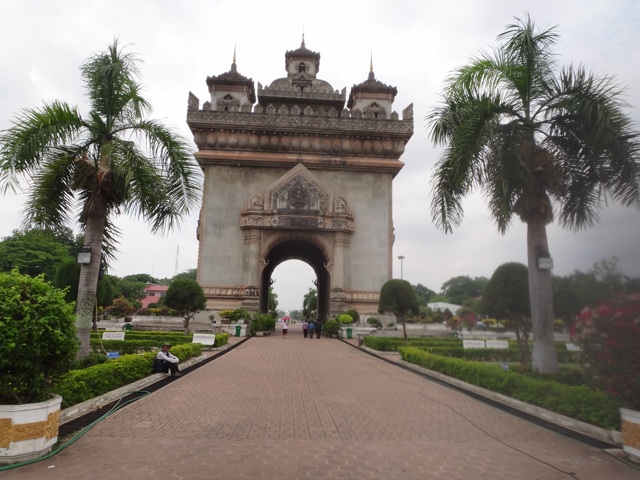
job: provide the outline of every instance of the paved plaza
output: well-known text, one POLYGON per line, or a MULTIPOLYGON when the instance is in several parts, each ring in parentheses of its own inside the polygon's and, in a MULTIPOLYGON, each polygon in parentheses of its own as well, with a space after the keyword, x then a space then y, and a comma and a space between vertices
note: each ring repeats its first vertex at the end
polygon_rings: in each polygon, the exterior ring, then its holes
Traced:
POLYGON ((1 480, 147 479, 196 480, 225 479, 384 479, 413 480, 499 479, 582 480, 640 479, 640 472, 604 452, 546 430, 376 358, 335 339, 304 339, 298 325, 293 325, 286 340, 277 332, 273 336, 252 338, 230 352, 176 380, 165 387, 115 413, 63 451, 48 460, 0 473, 1 480))

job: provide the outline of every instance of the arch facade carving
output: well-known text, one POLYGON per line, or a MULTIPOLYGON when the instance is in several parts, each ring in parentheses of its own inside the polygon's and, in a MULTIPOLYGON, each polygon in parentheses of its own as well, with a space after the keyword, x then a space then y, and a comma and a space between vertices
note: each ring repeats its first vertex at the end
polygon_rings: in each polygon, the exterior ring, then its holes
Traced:
POLYGON ((200 100, 190 92, 188 100, 187 121, 199 151, 195 155, 204 173, 203 202, 197 229, 199 244, 197 278, 208 299, 207 309, 214 310, 242 307, 264 311, 272 273, 279 264, 291 258, 307 262, 316 273, 319 295, 320 315, 326 317, 353 307, 362 314, 376 314, 380 287, 391 277, 393 243, 392 180, 403 166, 400 157, 413 133, 413 107, 403 109, 402 118, 391 107, 397 90, 376 80, 371 69, 368 81, 353 87, 346 107, 347 93, 318 78, 320 55, 306 48, 303 41, 302 47, 285 53, 287 75, 264 87, 258 82, 257 103, 253 81, 238 72, 235 60, 230 71, 207 79, 211 99, 200 108, 200 100))

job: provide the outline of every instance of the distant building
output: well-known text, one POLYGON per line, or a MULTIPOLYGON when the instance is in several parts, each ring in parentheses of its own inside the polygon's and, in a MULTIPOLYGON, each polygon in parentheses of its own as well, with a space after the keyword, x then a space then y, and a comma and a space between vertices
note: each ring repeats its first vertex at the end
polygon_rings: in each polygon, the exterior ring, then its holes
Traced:
POLYGON ((150 283, 147 283, 145 287, 145 298, 141 300, 141 304, 142 308, 147 308, 149 304, 159 302, 161 298, 165 295, 169 287, 150 283))
POLYGON ((447 308, 454 316, 458 310, 462 308, 462 306, 448 303, 444 302, 436 302, 432 303, 428 303, 427 306, 433 310, 434 312, 438 310, 442 311, 443 313, 447 308))

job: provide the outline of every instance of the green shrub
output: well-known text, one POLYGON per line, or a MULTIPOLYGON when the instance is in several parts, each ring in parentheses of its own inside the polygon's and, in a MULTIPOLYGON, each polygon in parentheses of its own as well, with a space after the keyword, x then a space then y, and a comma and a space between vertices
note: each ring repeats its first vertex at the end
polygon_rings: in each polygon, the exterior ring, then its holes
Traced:
POLYGON ((367 319, 367 323, 371 326, 376 328, 381 329, 383 326, 381 322, 378 318, 374 317, 371 317, 367 319))
POLYGON ((107 308, 109 315, 116 317, 125 317, 131 314, 137 310, 135 306, 130 301, 123 297, 119 297, 113 300, 113 304, 107 308))
POLYGON ((640 349, 637 342, 640 337, 640 294, 621 296, 614 301, 603 303, 591 310, 583 310, 572 327, 572 339, 582 347, 581 362, 595 387, 600 388, 617 398, 622 406, 640 411, 640 349))
POLYGON ((263 314, 258 313, 251 316, 249 327, 250 331, 250 335, 254 335, 258 332, 270 332, 275 330, 275 320, 272 315, 267 313, 263 314))
POLYGON ((353 323, 353 317, 347 314, 341 314, 337 319, 338 323, 345 325, 353 323))
POLYGON ((238 308, 231 310, 224 310, 219 312, 219 316, 224 319, 228 320, 232 323, 236 323, 240 320, 250 320, 251 316, 247 309, 243 308, 238 308))
POLYGON ((403 360, 444 374, 530 404, 538 406, 572 418, 608 429, 613 428, 618 429, 620 425, 618 406, 614 400, 603 392, 590 389, 584 386, 574 386, 562 385, 558 381, 532 378, 510 371, 504 371, 498 366, 435 355, 415 347, 400 347, 398 350, 403 360))
POLYGON ((400 345, 406 345, 406 343, 401 339, 394 338, 390 337, 386 337, 364 336, 364 345, 369 348, 380 351, 396 351, 400 345))
POLYGON ((230 334, 225 332, 223 333, 218 333, 214 334, 216 335, 214 346, 216 348, 220 347, 227 344, 229 340, 230 336, 230 334))
POLYGON ((340 327, 340 323, 335 319, 330 319, 325 322, 322 329, 322 335, 329 337, 337 337, 340 327))
MULTIPOLYGON (((142 353, 150 351, 157 350, 166 342, 170 343, 174 346, 181 345, 185 345, 192 344, 193 334, 186 335, 182 333, 175 332, 171 333, 163 332, 135 332, 127 332, 124 341, 114 340, 101 340, 99 334, 92 334, 91 339, 91 345, 92 351, 98 353, 106 351, 113 351, 122 354, 127 354, 142 353)), ((216 333, 214 349, 228 343, 229 333, 216 333)))
MULTIPOLYGON (((509 341, 509 349, 463 349, 463 339, 448 337, 418 338, 411 338, 406 344, 402 338, 388 337, 366 336, 363 341, 366 347, 382 351, 394 351, 400 346, 411 346, 425 349, 431 353, 446 356, 470 360, 485 361, 498 361, 519 362, 517 341, 509 341)), ((559 363, 578 363, 579 353, 566 350, 566 345, 562 342, 557 342, 556 349, 559 363)))
POLYGON ((40 276, 34 278, 20 274, 16 269, 9 273, 0 273, 0 404, 20 404, 47 400, 49 392, 48 387, 52 379, 70 368, 79 346, 76 336, 74 305, 65 301, 65 291, 54 287, 40 276))
MULTIPOLYGON (((127 385, 143 378, 151 374, 153 360, 157 352, 149 352, 142 355, 125 355, 102 364, 96 365, 85 369, 69 371, 54 384, 52 391, 63 397, 62 407, 66 408, 127 385)), ((183 362, 192 357, 200 355, 202 351, 202 345, 190 343, 172 347, 172 352, 183 362)))
POLYGON ((375 350, 386 351, 395 351, 400 346, 406 346, 408 345, 422 347, 462 347, 462 340, 451 338, 415 338, 409 339, 408 343, 403 340, 403 338, 395 337, 364 336, 364 345, 375 350))
POLYGON ((359 323, 360 317, 359 313, 354 309, 350 309, 342 313, 349 315, 352 319, 352 322, 354 322, 357 324, 359 323))
POLYGON ((90 352, 88 356, 83 359, 75 361, 70 369, 70 370, 83 369, 88 368, 94 365, 105 363, 108 359, 107 355, 103 353, 97 352, 90 352))

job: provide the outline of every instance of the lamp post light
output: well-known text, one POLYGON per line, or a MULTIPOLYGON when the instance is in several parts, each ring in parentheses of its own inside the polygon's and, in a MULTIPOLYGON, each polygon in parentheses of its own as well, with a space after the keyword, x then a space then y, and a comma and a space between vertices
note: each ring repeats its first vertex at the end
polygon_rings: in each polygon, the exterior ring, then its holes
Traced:
POLYGON ((401 279, 403 279, 403 261, 405 257, 406 256, 401 255, 397 257, 400 260, 401 264, 401 279))
POLYGON ((78 249, 77 254, 77 263, 82 264, 90 264, 91 262, 91 253, 92 249, 91 245, 84 245, 78 249))

